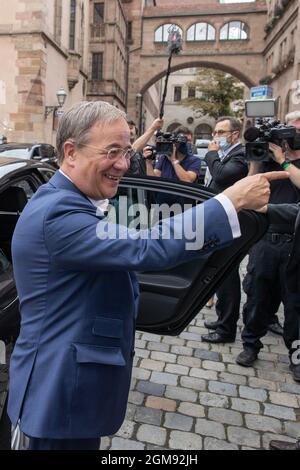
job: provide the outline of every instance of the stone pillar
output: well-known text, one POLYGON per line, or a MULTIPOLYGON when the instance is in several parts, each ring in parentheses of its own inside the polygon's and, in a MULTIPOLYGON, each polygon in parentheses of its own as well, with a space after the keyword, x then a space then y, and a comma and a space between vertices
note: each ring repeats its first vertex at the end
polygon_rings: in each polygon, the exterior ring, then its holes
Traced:
POLYGON ((17 36, 13 39, 17 55, 17 60, 18 74, 15 79, 18 98, 18 112, 10 114, 10 119, 13 125, 12 140, 16 139, 19 141, 29 142, 38 141, 44 141, 44 107, 46 64, 46 56, 44 43, 41 34, 26 34, 17 36))

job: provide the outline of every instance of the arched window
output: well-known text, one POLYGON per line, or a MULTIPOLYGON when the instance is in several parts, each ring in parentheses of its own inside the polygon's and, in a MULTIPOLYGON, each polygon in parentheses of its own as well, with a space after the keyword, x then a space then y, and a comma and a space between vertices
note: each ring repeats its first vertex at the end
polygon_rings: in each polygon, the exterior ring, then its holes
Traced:
POLYGON ((195 137, 195 141, 198 139, 204 139, 211 140, 212 136, 212 129, 210 125, 203 123, 197 126, 194 132, 195 137))
POLYGON ((286 96, 284 108, 284 117, 285 119, 285 115, 289 113, 291 108, 291 90, 289 90, 286 96))
POLYGON ((249 34, 249 30, 248 25, 240 21, 232 21, 228 23, 227 23, 221 28, 220 33, 220 40, 244 40, 248 39, 249 34))
POLYGON ((215 40, 215 36, 216 36, 214 27, 207 23, 199 23, 192 25, 187 31, 187 41, 206 41, 215 40))
POLYGON ((175 123, 177 122, 170 124, 167 128, 167 132, 171 132, 169 133, 175 132, 175 130, 179 127, 181 127, 181 124, 179 123, 175 123))
MULTIPOLYGON (((165 24, 156 29, 155 34, 155 42, 158 43, 167 42, 168 40, 169 34, 169 30, 171 26, 174 26, 171 24, 165 24)), ((176 28, 180 32, 181 36, 183 33, 182 29, 176 25, 174 25, 176 28)))

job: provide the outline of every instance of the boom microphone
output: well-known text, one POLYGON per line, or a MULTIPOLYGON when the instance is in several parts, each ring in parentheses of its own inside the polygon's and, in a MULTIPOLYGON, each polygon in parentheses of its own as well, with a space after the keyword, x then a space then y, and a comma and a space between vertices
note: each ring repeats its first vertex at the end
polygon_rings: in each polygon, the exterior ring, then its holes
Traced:
POLYGON ((260 133, 259 129, 255 127, 250 127, 245 131, 244 135, 244 139, 248 142, 253 142, 259 137, 260 133))

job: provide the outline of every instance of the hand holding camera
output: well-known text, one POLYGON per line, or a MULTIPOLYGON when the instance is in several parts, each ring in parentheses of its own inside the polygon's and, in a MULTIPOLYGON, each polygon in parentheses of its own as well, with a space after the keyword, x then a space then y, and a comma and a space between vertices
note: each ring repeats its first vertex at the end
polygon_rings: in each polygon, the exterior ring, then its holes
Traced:
POLYGON ((274 161, 281 165, 285 160, 285 155, 283 149, 282 151, 282 147, 273 143, 271 143, 270 142, 269 147, 272 153, 271 155, 274 161))

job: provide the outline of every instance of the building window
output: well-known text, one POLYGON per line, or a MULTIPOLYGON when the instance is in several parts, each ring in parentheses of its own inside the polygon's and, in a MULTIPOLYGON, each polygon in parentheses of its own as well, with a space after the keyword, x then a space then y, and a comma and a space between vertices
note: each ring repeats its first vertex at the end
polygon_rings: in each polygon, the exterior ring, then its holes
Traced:
POLYGON ((170 124, 167 129, 167 132, 171 133, 175 132, 177 128, 182 126, 182 124, 176 122, 171 124, 170 124))
MULTIPOLYGON (((171 24, 165 24, 156 29, 155 34, 155 42, 160 43, 164 42, 168 42, 169 32, 171 26, 174 26, 171 24)), ((175 25, 177 30, 179 31, 182 36, 183 32, 182 29, 175 25)))
POLYGON ((69 40, 69 49, 71 50, 75 50, 75 42, 76 22, 76 0, 71 0, 70 7, 70 21, 69 40))
POLYGON ((102 80, 103 78, 103 53, 93 53, 92 56, 92 79, 95 80, 102 80))
POLYGON ((248 39, 248 34, 249 30, 248 26, 244 23, 240 21, 231 21, 223 26, 221 29, 220 34, 220 40, 244 40, 248 39))
POLYGON ((175 86, 174 89, 174 102, 180 102, 182 97, 182 87, 180 86, 175 86))
POLYGON ((127 25, 127 41, 131 41, 130 42, 133 40, 132 35, 132 21, 129 21, 127 25))
POLYGON ((187 41, 202 41, 215 40, 215 28, 212 26, 206 23, 199 23, 192 25, 187 31, 187 41))
POLYGON ((103 23, 104 21, 104 3, 94 3, 94 24, 96 24, 98 25, 103 23))
POLYGON ((188 98, 195 98, 196 96, 196 87, 188 87, 188 98))
POLYGON ((197 126, 194 132, 195 138, 195 140, 202 139, 204 139, 211 140, 212 134, 212 129, 210 125, 203 123, 197 126))

